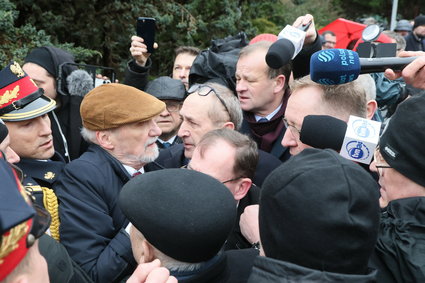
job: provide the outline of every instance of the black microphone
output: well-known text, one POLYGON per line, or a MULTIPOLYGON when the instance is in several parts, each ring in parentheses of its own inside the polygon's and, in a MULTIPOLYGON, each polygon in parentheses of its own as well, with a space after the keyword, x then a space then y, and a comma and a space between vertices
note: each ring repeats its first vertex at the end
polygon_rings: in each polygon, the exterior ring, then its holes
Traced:
POLYGON ((401 70, 418 57, 407 57, 403 58, 399 57, 371 58, 359 58, 358 53, 351 50, 343 49, 329 49, 316 52, 311 56, 310 63, 310 75, 312 80, 320 84, 329 85, 336 85, 350 82, 356 79, 360 74, 380 72, 384 72, 388 68, 398 71, 402 71, 401 70))
POLYGON ((69 94, 72 95, 84 97, 86 94, 94 88, 94 84, 92 76, 86 71, 81 69, 77 69, 79 70, 74 70, 67 78, 67 85, 69 94))
POLYGON ((270 47, 266 55, 266 62, 269 67, 274 69, 278 69, 285 65, 289 63, 295 51, 295 47, 293 43, 289 40, 285 38, 282 38, 273 43, 270 47))
POLYGON ((308 29, 312 22, 310 21, 308 24, 298 27, 298 28, 288 25, 279 33, 278 37, 279 39, 271 45, 267 53, 265 58, 266 62, 269 67, 274 69, 278 69, 287 64, 302 50, 307 29, 308 29))
POLYGON ((329 148, 339 152, 341 149, 344 139, 347 127, 347 123, 344 121, 331 116, 325 115, 308 115, 304 118, 300 133, 300 141, 312 147, 320 149, 324 149, 329 148))
POLYGON ((383 72, 389 68, 395 71, 402 71, 404 68, 418 57, 384 57, 382 58, 359 58, 360 62, 360 74, 372 73, 383 72))

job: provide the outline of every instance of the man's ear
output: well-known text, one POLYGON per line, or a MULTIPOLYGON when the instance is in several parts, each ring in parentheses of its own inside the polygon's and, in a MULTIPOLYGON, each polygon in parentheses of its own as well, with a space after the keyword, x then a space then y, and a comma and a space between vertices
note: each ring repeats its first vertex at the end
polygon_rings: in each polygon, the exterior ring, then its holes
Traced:
POLYGON ((286 80, 285 76, 281 74, 282 75, 278 75, 275 79, 274 93, 278 93, 284 89, 286 80))
POLYGON ((252 183, 252 180, 249 178, 241 178, 238 183, 238 186, 235 192, 234 193, 234 197, 237 201, 243 198, 248 192, 251 187, 252 183))
POLYGON ((140 260, 141 263, 147 263, 152 261, 155 259, 155 255, 153 246, 145 239, 144 238, 142 242, 143 254, 140 260))
POLYGON ((114 149, 114 145, 111 140, 111 132, 109 131, 96 131, 96 139, 98 144, 103 148, 110 150, 114 149))
POLYGON ((378 107, 377 104, 376 100, 369 100, 367 103, 367 119, 371 120, 378 107))
POLYGON ((235 130, 235 124, 234 126, 233 122, 225 122, 222 126, 222 128, 227 128, 233 130, 235 130))

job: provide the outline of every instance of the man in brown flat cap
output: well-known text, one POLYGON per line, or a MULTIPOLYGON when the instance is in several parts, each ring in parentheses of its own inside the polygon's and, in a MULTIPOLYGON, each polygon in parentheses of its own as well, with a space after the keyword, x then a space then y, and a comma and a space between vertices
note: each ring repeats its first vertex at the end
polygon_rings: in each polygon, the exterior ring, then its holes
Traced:
POLYGON ((89 274, 95 282, 116 282, 121 280, 132 273, 136 265, 132 254, 129 236, 125 229, 129 222, 116 204, 122 187, 132 176, 143 173, 143 166, 147 163, 155 160, 158 155, 157 138, 161 135, 161 131, 153 119, 165 109, 165 103, 146 93, 135 88, 120 84, 113 83, 96 87, 84 97, 80 108, 83 127, 81 132, 84 139, 91 143, 87 151, 79 158, 73 161, 66 166, 62 175, 55 185, 56 192, 60 202, 59 213, 61 221, 60 232, 61 241, 68 251, 71 257, 89 274))

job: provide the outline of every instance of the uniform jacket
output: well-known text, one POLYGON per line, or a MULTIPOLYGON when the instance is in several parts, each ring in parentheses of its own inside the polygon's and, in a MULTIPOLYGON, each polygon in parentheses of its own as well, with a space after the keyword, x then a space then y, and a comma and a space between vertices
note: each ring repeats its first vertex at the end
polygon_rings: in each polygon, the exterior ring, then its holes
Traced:
POLYGON ((56 152, 52 158, 46 161, 34 159, 22 158, 18 164, 16 164, 24 173, 23 185, 27 191, 30 191, 37 204, 45 208, 51 214, 52 220, 50 227, 50 231, 53 238, 59 241, 59 229, 60 221, 59 223, 58 204, 54 190, 53 192, 53 184, 58 178, 62 172, 65 165, 65 163, 61 155, 56 152))
POLYGON ((376 248, 371 260, 371 265, 378 270, 378 282, 425 282, 425 197, 413 197, 402 199, 394 200, 390 202, 387 208, 382 214, 379 234, 376 248))
POLYGON ((243 250, 235 250, 223 252, 208 262, 207 263, 207 267, 201 268, 200 270, 189 273, 191 275, 172 272, 170 273, 177 278, 179 283, 242 283, 247 282, 255 257, 258 255, 258 251, 253 249, 247 249, 243 250))
POLYGON ((118 207, 117 201, 122 186, 129 180, 130 176, 118 160, 97 145, 92 144, 82 156, 68 164, 54 187, 60 202, 59 211, 61 222, 60 231, 61 241, 68 251, 70 255, 90 276, 96 282, 117 282, 125 276, 131 274, 136 264, 133 258, 129 236, 124 230, 129 222, 118 207))
MULTIPOLYGON (((144 167, 146 171, 152 171, 161 169, 166 168, 179 168, 183 166, 188 164, 189 160, 184 156, 184 148, 183 144, 179 144, 171 147, 167 149, 162 150, 158 158, 153 162, 144 167)), ((254 184, 260 187, 265 179, 268 175, 272 171, 281 164, 280 160, 272 155, 261 150, 259 150, 259 159, 255 175, 253 179, 254 184)))
POLYGON ((376 270, 370 270, 368 274, 364 275, 350 274, 344 274, 321 271, 308 268, 287 262, 265 257, 258 256, 255 260, 248 282, 257 283, 271 283, 275 282, 278 283, 301 282, 342 282, 363 283, 376 282, 376 270))
POLYGON ((60 154, 56 153, 50 160, 44 161, 33 159, 22 158, 17 165, 24 173, 23 185, 29 191, 31 191, 36 203, 46 209, 51 214, 52 220, 50 227, 50 233, 55 239, 46 234, 39 239, 39 248, 40 252, 46 260, 48 264, 49 279, 52 283, 59 282, 63 283, 80 282, 92 282, 85 273, 70 257, 62 244, 56 241, 59 240, 59 224, 58 205, 56 196, 53 190, 53 184, 59 177, 65 165, 65 163, 60 154))

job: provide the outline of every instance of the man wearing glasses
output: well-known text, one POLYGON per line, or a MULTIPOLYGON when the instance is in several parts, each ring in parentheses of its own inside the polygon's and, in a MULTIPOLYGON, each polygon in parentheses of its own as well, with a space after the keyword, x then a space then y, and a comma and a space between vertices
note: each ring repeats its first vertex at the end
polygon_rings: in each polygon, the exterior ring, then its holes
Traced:
POLYGON ((300 141, 300 130, 305 116, 310 115, 328 115, 347 122, 350 116, 353 115, 363 118, 367 118, 367 101, 364 88, 356 81, 339 85, 321 85, 312 81, 309 76, 293 81, 291 85, 292 94, 289 99, 283 120, 285 125, 289 130, 286 131, 281 142, 284 147, 288 147, 291 155, 296 155, 306 148, 311 147, 305 144, 300 141))
MULTIPOLYGON (((212 130, 223 128, 227 128, 233 130, 238 130, 242 122, 242 112, 238 100, 230 89, 217 83, 208 82, 204 84, 194 84, 188 91, 188 96, 185 100, 180 111, 180 115, 182 119, 182 123, 178 132, 178 136, 182 139, 183 144, 174 146, 161 152, 158 158, 146 168, 146 172, 165 168, 178 168, 187 165, 192 156, 195 149, 204 134, 212 130)), ((253 181, 255 184, 260 186, 265 178, 272 170, 280 165, 280 161, 270 154, 263 151, 259 151, 259 161, 253 181)))
POLYGON ((323 37, 322 46, 322 50, 327 49, 331 49, 335 48, 336 42, 336 36, 334 32, 330 31, 324 31, 321 36, 323 37))
POLYGON ((180 81, 166 76, 162 76, 150 82, 146 88, 146 92, 152 95, 166 104, 166 108, 159 115, 156 119, 157 126, 163 131, 156 142, 160 150, 176 144, 181 144, 182 142, 181 138, 177 136, 177 131, 178 131, 182 121, 179 114, 182 103, 186 96, 186 90, 184 84, 180 81))
POLYGON ((226 186, 232 194, 237 206, 237 217, 235 225, 225 244, 225 249, 240 249, 252 247, 254 243, 251 243, 243 237, 240 231, 239 222, 240 216, 248 205, 258 204, 259 198, 259 188, 252 183, 252 179, 254 175, 258 160, 258 152, 256 143, 248 137, 236 131, 224 128, 211 131, 204 135, 195 149, 191 160, 187 167, 189 169, 198 171, 209 175, 218 180, 226 186))
POLYGON ((425 113, 425 96, 415 96, 400 104, 380 139, 380 144, 375 153, 375 159, 369 168, 379 174, 380 194, 380 204, 383 209, 378 240, 372 262, 378 270, 378 282, 425 282, 425 173, 425 152, 423 147, 425 140, 425 124, 423 120, 425 113))

